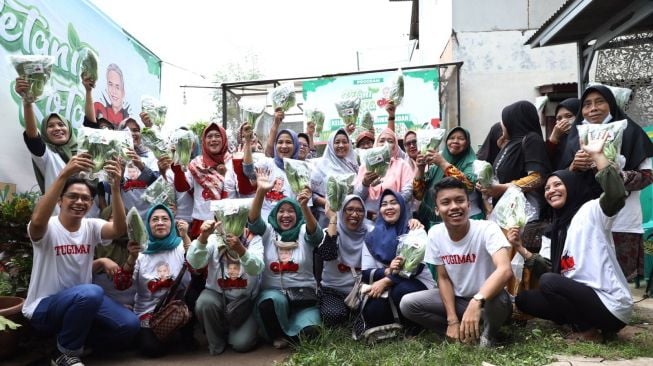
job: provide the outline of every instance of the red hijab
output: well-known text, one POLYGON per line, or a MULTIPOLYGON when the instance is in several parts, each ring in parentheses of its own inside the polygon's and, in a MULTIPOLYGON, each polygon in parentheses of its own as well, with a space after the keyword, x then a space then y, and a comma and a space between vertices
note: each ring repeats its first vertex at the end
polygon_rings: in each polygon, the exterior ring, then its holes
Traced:
POLYGON ((203 132, 201 140, 202 146, 202 154, 193 159, 189 165, 189 169, 195 181, 204 188, 204 192, 210 192, 208 199, 212 199, 216 200, 222 198, 224 189, 224 176, 226 172, 225 163, 232 157, 228 152, 228 141, 226 132, 224 128, 215 123, 210 123, 203 132), (222 140, 222 149, 216 154, 211 154, 206 142, 206 136, 211 130, 216 130, 220 133, 222 140))

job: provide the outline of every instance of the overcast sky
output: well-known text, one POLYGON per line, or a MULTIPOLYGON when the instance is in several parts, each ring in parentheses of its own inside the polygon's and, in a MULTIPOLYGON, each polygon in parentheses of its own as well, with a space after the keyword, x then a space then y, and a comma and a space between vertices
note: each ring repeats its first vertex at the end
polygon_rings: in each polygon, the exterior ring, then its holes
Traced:
POLYGON ((163 64, 162 98, 169 106, 169 116, 179 124, 208 117, 212 107, 208 90, 186 90, 186 105, 179 85, 210 85, 214 73, 229 62, 239 62, 249 55, 256 56, 256 65, 265 77, 278 78, 319 75, 331 73, 355 71, 357 66, 356 51, 361 51, 361 69, 368 69, 407 65, 411 1, 391 2, 387 0, 336 0, 326 1, 302 0, 176 1, 144 0, 89 0, 164 61, 192 71, 188 72, 163 64))

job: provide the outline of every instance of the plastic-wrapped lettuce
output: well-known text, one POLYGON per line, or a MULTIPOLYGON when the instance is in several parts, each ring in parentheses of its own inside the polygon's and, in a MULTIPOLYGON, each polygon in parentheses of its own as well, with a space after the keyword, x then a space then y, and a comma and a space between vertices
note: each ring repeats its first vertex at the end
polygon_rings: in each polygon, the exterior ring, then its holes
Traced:
POLYGON ((393 83, 390 88, 389 95, 389 99, 394 102, 395 106, 399 106, 403 99, 404 95, 404 79, 403 74, 400 69, 398 74, 393 81, 393 83))
POLYGON ((91 49, 85 48, 82 54, 81 73, 81 77, 84 79, 89 79, 94 82, 98 80, 98 57, 91 49))
POLYGON ((402 269, 399 273, 400 276, 407 278, 415 275, 424 259, 426 244, 428 241, 427 233, 421 229, 419 230, 412 230, 405 234, 398 237, 397 255, 403 257, 402 269))
POLYGON ((201 137, 203 133, 203 132, 209 124, 209 122, 203 121, 200 121, 193 123, 188 126, 189 130, 190 130, 197 136, 201 137))
POLYGON ((443 138, 445 137, 446 130, 441 128, 434 129, 424 129, 416 131, 417 146, 420 153, 425 154, 430 150, 434 150, 439 151, 439 147, 443 138))
POLYGON ((372 115, 369 111, 364 114, 364 115, 362 119, 361 126, 364 129, 370 132, 374 133, 374 120, 372 115))
POLYGON ((374 172, 381 178, 384 177, 390 165, 391 153, 390 146, 387 142, 383 146, 375 147, 368 149, 362 150, 358 149, 361 154, 361 159, 366 167, 367 171, 374 172))
POLYGON ((311 166, 308 162, 299 160, 293 159, 284 158, 284 168, 288 182, 291 187, 292 191, 297 195, 306 187, 310 187, 311 166))
POLYGON ((602 132, 608 132, 608 138, 603 147, 603 151, 606 158, 612 162, 617 162, 616 158, 620 154, 623 136, 623 132, 627 126, 627 120, 622 120, 604 124, 582 124, 578 126, 579 137, 587 144, 589 135, 594 139, 598 139, 602 132))
POLYGON ((187 166, 190 162, 193 149, 193 144, 195 140, 195 135, 190 131, 179 129, 172 134, 171 141, 175 149, 173 156, 173 162, 182 166, 187 166))
POLYGON ((316 134, 318 137, 321 133, 323 129, 324 125, 325 117, 324 113, 316 109, 312 109, 310 110, 306 110, 306 115, 307 121, 310 121, 314 122, 316 126, 315 131, 316 129, 316 134))
POLYGON ((157 132, 153 129, 146 127, 141 130, 141 138, 142 144, 149 148, 157 159, 159 159, 163 156, 170 155, 170 148, 168 143, 161 138, 157 132))
POLYGON ((292 83, 285 83, 274 89, 270 92, 270 97, 272 101, 273 107, 275 110, 280 107, 286 112, 296 104, 296 99, 295 95, 294 86, 292 83))
POLYGON ((257 119, 263 113, 264 107, 263 105, 257 105, 249 103, 241 99, 238 103, 240 109, 243 122, 247 122, 253 129, 257 119))
POLYGON ((357 97, 343 100, 335 103, 336 111, 337 109, 338 114, 342 119, 345 127, 351 124, 356 124, 359 112, 361 100, 357 97))
POLYGON ((215 214, 216 221, 222 222, 222 227, 225 234, 230 234, 241 237, 247 224, 249 210, 253 202, 253 198, 246 198, 242 199, 226 199, 211 201, 210 206, 211 211, 215 214))
POLYGON ((490 216, 490 220, 495 222, 502 228, 507 230, 514 227, 523 228, 527 222, 527 207, 529 205, 525 196, 519 188, 515 186, 510 186, 501 197, 495 206, 490 216))
POLYGON ((156 99, 150 96, 143 96, 141 100, 141 106, 143 112, 147 113, 153 125, 161 129, 164 125, 167 112, 167 106, 166 106, 156 99))
POLYGON ((475 160, 473 163, 473 172, 477 177, 477 181, 483 188, 487 188, 492 186, 494 178, 493 167, 490 163, 482 160, 475 160))
POLYGON ((133 142, 131 134, 128 130, 119 131, 81 127, 78 130, 77 143, 78 141, 78 153, 86 153, 90 154, 94 165, 89 177, 92 179, 98 178, 101 180, 106 180, 107 176, 103 169, 107 160, 115 159, 119 157, 126 161, 130 160, 129 156, 125 153, 127 149, 133 149, 133 142))
POLYGON ((341 175, 330 175, 327 180, 326 187, 326 196, 330 208, 335 212, 339 211, 342 207, 345 197, 353 192, 353 188, 352 183, 356 175, 352 173, 351 174, 341 175))
POLYGON ((143 220, 142 220, 138 211, 134 206, 128 212, 126 217, 127 223, 127 232, 129 240, 137 242, 140 244, 140 252, 146 250, 148 243, 148 236, 143 220))
POLYGON ((29 103, 32 103, 38 100, 44 93, 48 81, 51 75, 54 62, 54 58, 46 55, 10 55, 9 59, 19 76, 29 82, 29 90, 21 96, 23 100, 29 103))
POLYGON ((151 185, 147 187, 145 191, 141 197, 144 201, 152 205, 163 204, 167 205, 169 208, 172 204, 176 204, 175 193, 175 189, 172 183, 165 180, 163 176, 159 176, 151 185))

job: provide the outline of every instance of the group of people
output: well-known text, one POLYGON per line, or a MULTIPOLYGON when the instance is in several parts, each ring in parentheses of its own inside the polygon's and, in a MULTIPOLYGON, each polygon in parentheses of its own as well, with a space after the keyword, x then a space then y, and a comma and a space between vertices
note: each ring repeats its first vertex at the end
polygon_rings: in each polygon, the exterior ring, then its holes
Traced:
MULTIPOLYGON (((34 265, 24 313, 37 331, 56 335, 57 349, 53 364, 78 365, 85 347, 103 350, 129 346, 136 336, 145 355, 164 355, 167 342, 157 338, 148 325, 153 311, 174 283, 180 283, 194 318, 180 330, 182 340, 192 342, 195 325, 205 333, 210 354, 219 355, 229 346, 242 353, 253 349, 262 337, 279 349, 319 333, 322 326, 351 326, 356 339, 381 339, 403 331, 413 335, 427 328, 457 340, 493 346, 499 329, 513 314, 513 302, 505 287, 513 275, 510 255, 520 255, 539 278, 539 287, 519 292, 513 301, 520 312, 571 326, 574 336, 594 340, 624 328, 634 308, 626 277, 641 274, 642 236, 638 192, 650 183, 653 146, 642 129, 621 111, 608 87, 589 87, 579 99, 563 101, 556 110, 557 123, 550 137, 544 140, 537 110, 530 102, 520 101, 505 107, 478 154, 472 149, 470 131, 458 126, 448 131, 442 151, 418 152, 415 131, 405 133, 402 150, 394 130, 394 105, 387 106, 389 124, 379 134, 360 130, 353 139, 348 127, 332 132, 321 157, 317 157, 313 135, 281 128, 284 112, 277 109, 265 153, 260 154, 250 126, 245 123, 238 132, 238 151, 230 151, 225 128, 212 122, 198 138, 196 153, 188 166, 177 165, 167 156, 157 160, 140 141, 140 128, 149 121, 126 118, 118 128, 130 130, 134 145, 130 163, 110 159, 105 166, 109 182, 91 182, 76 175, 93 167, 89 154, 76 152, 75 134, 69 122, 55 113, 44 118, 39 129, 30 103, 24 103, 25 140, 44 190, 27 229, 34 246, 34 265), (518 187, 534 210, 525 228, 502 229, 487 216, 509 187, 518 187), (577 126, 627 119, 619 167, 606 158, 602 149, 608 135, 579 142, 577 126), (233 198, 253 199, 241 237, 223 233, 211 209, 211 201, 233 198), (423 262, 409 276, 401 272, 406 259, 396 253, 403 236, 422 233, 428 238, 423 262), (386 144, 391 148, 390 164, 383 178, 360 163, 357 151, 386 144), (284 159, 307 159, 312 167, 310 182, 299 194, 292 191, 284 166, 284 159), (150 206, 139 198, 145 189, 160 176, 175 185, 174 203, 150 206), (326 182, 329 176, 355 175, 351 191, 337 211, 328 206, 326 182), (137 207, 147 229, 148 247, 126 240, 126 209, 137 207), (491 162, 496 180, 491 186, 479 186, 472 165, 476 159, 491 162), (351 305, 352 289, 360 288, 358 303, 351 305), (131 175, 127 171, 130 166, 139 169, 131 175)), ((85 126, 102 128, 102 121, 95 118, 91 93, 94 83, 83 79, 87 93, 85 126)), ((15 91, 26 87, 19 78, 15 91)))

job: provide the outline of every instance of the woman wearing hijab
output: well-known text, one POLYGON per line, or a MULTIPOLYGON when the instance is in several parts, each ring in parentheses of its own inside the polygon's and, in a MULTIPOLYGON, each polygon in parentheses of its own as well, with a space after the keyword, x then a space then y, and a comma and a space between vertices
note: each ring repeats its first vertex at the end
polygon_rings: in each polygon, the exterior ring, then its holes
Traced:
MULTIPOLYGON (((643 275, 643 265, 644 253, 643 242, 642 213, 640 201, 640 190, 650 185, 653 181, 651 158, 653 154, 653 144, 640 126, 631 119, 619 108, 611 91, 606 86, 599 85, 589 87, 585 90, 581 98, 581 111, 569 133, 566 146, 561 161, 561 166, 566 167, 573 171, 586 172, 588 182, 594 173, 591 160, 588 155, 579 149, 579 142, 577 126, 590 123, 594 124, 609 123, 622 120, 627 120, 627 126, 623 133, 620 155, 621 165, 625 159, 621 172, 626 189, 629 193, 625 206, 616 217, 612 228, 617 255, 621 268, 627 278, 631 279, 643 275)), ((601 189, 594 183, 591 189, 598 195, 601 189)))
POLYGON ((536 108, 532 103, 525 101, 519 101, 504 108, 502 112, 502 120, 503 136, 508 140, 494 161, 493 168, 498 184, 494 184, 488 188, 477 187, 485 196, 492 197, 495 204, 511 185, 515 185, 521 189, 536 213, 529 222, 539 219, 540 210, 543 206, 542 190, 544 179, 550 172, 550 165, 539 122, 539 118, 536 108))
POLYGON ((261 291, 255 303, 255 316, 266 339, 271 342, 275 348, 284 348, 291 342, 297 341, 299 335, 312 336, 319 330, 320 316, 317 304, 316 283, 313 272, 313 250, 323 239, 324 234, 308 206, 311 195, 310 189, 306 188, 294 199, 284 198, 273 207, 265 223, 260 215, 264 201, 274 184, 270 170, 258 168, 256 172, 257 180, 257 189, 248 218, 248 228, 253 234, 262 236, 265 267, 261 278, 261 291))
MULTIPOLYGON (((545 187, 545 199, 554 211, 552 229, 547 233, 551 241, 551 256, 552 272, 540 276, 539 289, 522 292, 516 296, 515 302, 520 311, 541 318, 551 320, 559 324, 570 324, 576 333, 572 335, 574 339, 600 340, 601 336, 617 332, 627 324, 633 310, 633 303, 626 279, 618 264, 611 229, 615 216, 624 206, 627 196, 622 178, 603 153, 602 148, 607 138, 607 134, 597 139, 589 141, 588 145, 581 147, 595 163, 598 171, 596 179, 604 190, 600 198, 592 199, 585 180, 581 174, 565 170, 556 171, 547 179, 545 187)), ((507 233, 510 243, 517 243, 516 249, 525 259, 526 263, 541 262, 541 257, 528 251, 520 245, 519 230, 515 227, 507 233)))
POLYGON ((580 109, 580 100, 577 98, 568 98, 559 103, 556 107, 555 112, 556 123, 546 143, 548 154, 555 169, 563 169, 567 167, 560 166, 561 155, 567 143, 567 137, 572 126, 580 109))
POLYGON ((416 175, 418 168, 416 161, 417 157, 419 153, 417 146, 417 135, 415 131, 408 130, 404 136, 403 142, 404 148, 406 154, 405 158, 409 164, 411 168, 416 175))
POLYGON ((399 147, 395 133, 390 129, 386 127, 379 135, 376 142, 377 147, 382 146, 386 143, 390 145, 391 149, 390 165, 387 169, 385 176, 381 178, 374 172, 368 172, 364 164, 361 165, 358 171, 358 175, 353 183, 354 187, 354 193, 365 200, 365 205, 368 212, 368 218, 373 218, 377 213, 382 192, 387 189, 397 192, 401 194, 405 202, 410 202, 412 199, 412 188, 413 172, 409 164, 400 156, 403 152, 399 147))
POLYGON ((351 291, 355 281, 355 277, 360 275, 362 251, 366 234, 372 230, 372 224, 366 220, 366 214, 363 201, 360 197, 353 195, 348 195, 343 202, 341 210, 337 213, 327 208, 326 215, 329 220, 324 240, 316 250, 320 258, 325 262, 322 274, 321 283, 320 314, 323 321, 328 327, 344 323, 349 319, 350 311, 344 300, 351 291))
MULTIPOLYGON (((133 311, 141 318, 140 349, 146 355, 152 357, 162 356, 167 348, 155 335, 149 327, 149 321, 156 306, 167 293, 181 269, 185 264, 185 253, 190 241, 187 234, 188 230, 188 223, 180 220, 175 223, 174 216, 167 206, 160 204, 150 208, 147 214, 146 228, 148 235, 148 241, 147 248, 139 255, 140 244, 136 242, 129 242, 130 256, 126 263, 130 264, 116 275, 115 283, 118 290, 125 290, 133 286, 137 287, 133 311), (133 262, 133 272, 129 271, 133 262)), ((184 286, 188 284, 188 276, 183 280, 184 286)))
POLYGON ((316 209, 318 221, 322 227, 326 227, 328 223, 328 218, 325 214, 326 194, 326 187, 327 181, 330 176, 339 177, 358 173, 359 167, 350 139, 344 128, 340 128, 329 136, 325 152, 318 165, 317 163, 312 172, 310 181, 313 194, 313 204, 316 209))
POLYGON ((462 181, 470 194, 469 198, 471 206, 469 212, 471 219, 482 219, 483 215, 479 202, 479 198, 474 187, 476 180, 476 176, 473 171, 473 161, 477 159, 470 145, 471 141, 469 132, 461 127, 455 127, 448 134, 446 140, 446 148, 440 153, 434 150, 428 152, 426 156, 418 155, 418 171, 413 182, 413 193, 415 198, 422 201, 417 211, 416 218, 428 228, 442 220, 435 214, 434 187, 443 177, 452 177, 462 181), (430 164, 429 170, 424 174, 426 162, 430 164))
POLYGON ((503 130, 501 126, 501 122, 497 122, 491 126, 490 130, 479 150, 476 155, 478 160, 482 160, 493 164, 495 159, 499 152, 506 142, 503 136, 503 130))
POLYGON ((362 254, 362 281, 371 285, 368 294, 369 298, 361 312, 365 323, 364 327, 358 320, 354 325, 354 331, 358 335, 371 328, 393 323, 394 319, 392 308, 388 301, 392 301, 401 321, 404 325, 413 326, 410 322, 404 319, 399 310, 399 304, 404 295, 414 292, 433 288, 434 282, 430 272, 423 263, 419 266, 416 274, 407 279, 395 273, 401 270, 404 258, 397 255, 398 237, 413 230, 423 230, 423 225, 411 217, 403 196, 387 188, 382 193, 378 208, 379 212, 372 231, 365 236, 362 254), (387 298, 381 297, 385 291, 389 291, 387 298))
POLYGON ((186 173, 184 173, 181 166, 173 164, 174 180, 175 189, 180 192, 186 192, 193 189, 193 203, 192 222, 189 236, 193 239, 200 235, 200 228, 203 221, 213 219, 214 215, 210 208, 210 201, 228 197, 224 188, 225 175, 231 162, 231 156, 228 152, 228 145, 227 134, 223 127, 211 122, 202 133, 202 154, 191 160, 186 173))

